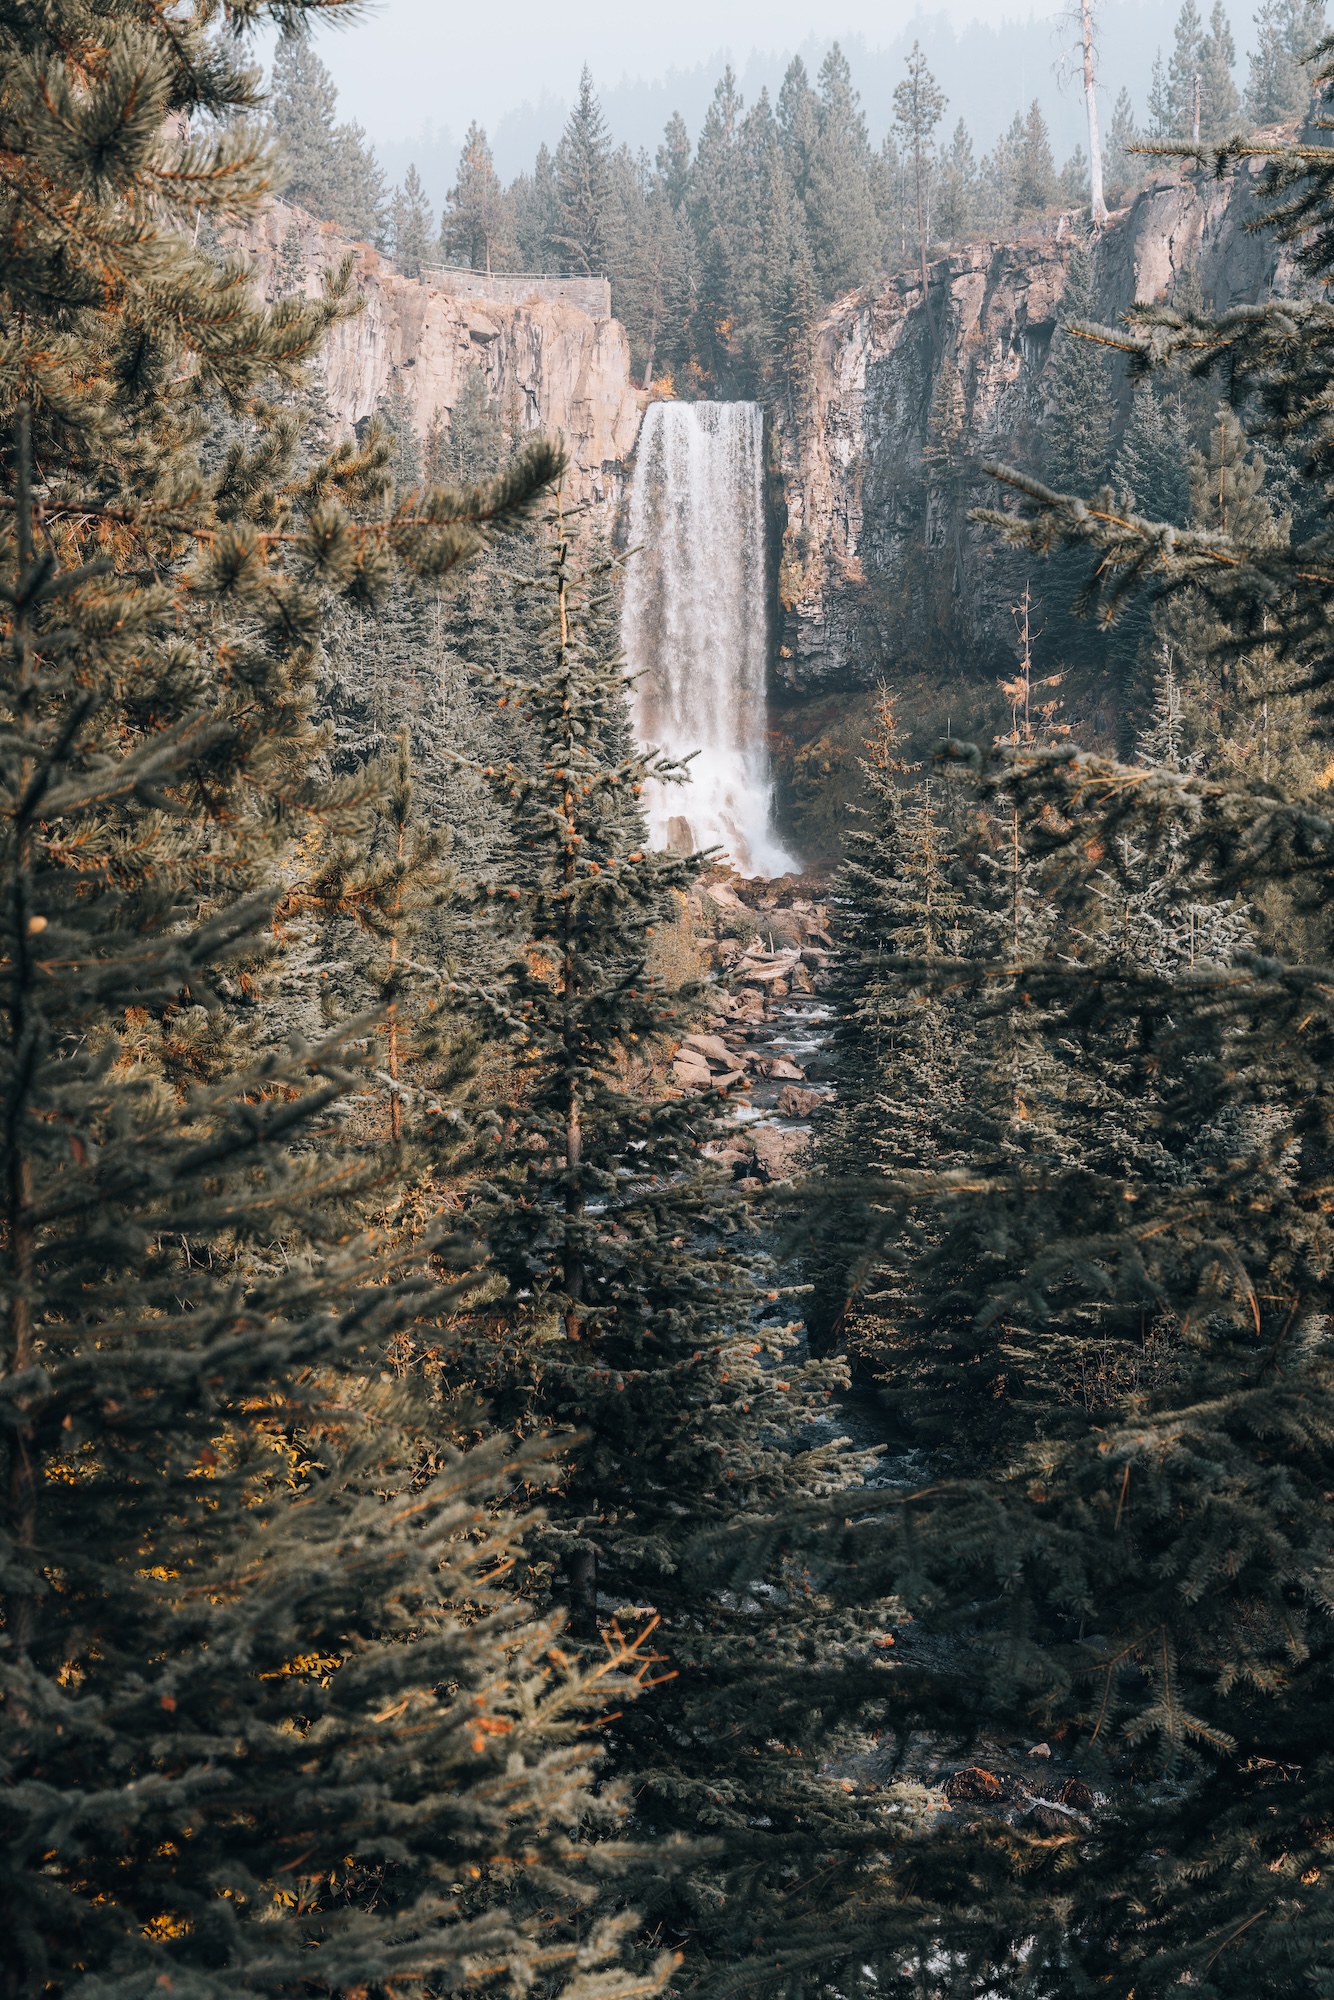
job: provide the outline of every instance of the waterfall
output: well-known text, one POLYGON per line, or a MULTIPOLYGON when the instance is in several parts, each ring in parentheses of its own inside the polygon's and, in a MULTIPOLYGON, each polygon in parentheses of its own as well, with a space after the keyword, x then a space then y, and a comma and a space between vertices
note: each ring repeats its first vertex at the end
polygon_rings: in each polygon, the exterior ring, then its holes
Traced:
POLYGON ((630 506, 629 536, 632 549, 624 607, 624 641, 635 688, 636 729, 640 742, 680 759, 694 752, 688 785, 650 784, 645 797, 653 843, 686 852, 719 845, 742 875, 771 876, 798 866, 776 841, 771 826, 772 791, 765 731, 768 636, 762 411, 752 403, 651 403, 644 416, 630 506))

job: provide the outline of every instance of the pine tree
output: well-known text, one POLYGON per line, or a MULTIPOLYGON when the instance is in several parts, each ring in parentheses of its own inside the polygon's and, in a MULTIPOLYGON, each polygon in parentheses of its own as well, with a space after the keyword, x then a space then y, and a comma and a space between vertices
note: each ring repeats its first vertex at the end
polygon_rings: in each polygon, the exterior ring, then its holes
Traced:
POLYGON ((1324 0, 1262 0, 1255 14, 1255 43, 1249 55, 1249 76, 1245 96, 1247 113, 1254 124, 1264 126, 1304 116, 1311 104, 1310 72, 1302 64, 1314 52, 1327 31, 1324 0))
POLYGON ((555 177, 559 224, 555 241, 566 269, 576 273, 603 275, 607 269, 612 195, 610 163, 611 147, 602 113, 587 65, 581 73, 579 92, 555 155, 555 177))
POLYGON ((494 681, 534 734, 535 754, 491 769, 495 807, 514 817, 518 868, 477 883, 474 894, 511 946, 507 975, 471 997, 484 1019, 506 1025, 517 1071, 513 1098, 496 1106, 495 1133, 473 1195, 508 1283, 474 1315, 494 1408, 521 1433, 558 1427, 570 1444, 528 1588, 566 1601, 579 1650, 598 1655, 613 1624, 651 1611, 665 1678, 617 1724, 611 1765, 633 1790, 639 1831, 721 1843, 692 1866, 633 1877, 634 1896, 657 1933, 692 1940, 708 1981, 742 1989, 789 1965, 825 1986, 889 1972, 934 1930, 894 1851, 920 1820, 921 1792, 887 1777, 883 1793, 837 1775, 837 1761, 868 1757, 892 1695, 874 1642, 892 1608, 869 1602, 841 1614, 820 1593, 818 1554, 797 1551, 773 1518, 841 1493, 856 1479, 837 1442, 810 1442, 841 1367, 797 1360, 780 1298, 755 1282, 764 1269, 733 1188, 704 1153, 719 1131, 706 1102, 655 1088, 648 1072, 653 1050, 689 1019, 693 995, 652 970, 650 933, 667 920, 694 864, 646 851, 637 791, 650 767, 632 748, 616 629, 613 563, 596 544, 575 552, 559 528, 541 587, 554 618, 528 671, 494 681))
POLYGON ((1149 128, 1151 137, 1159 141, 1173 136, 1176 128, 1176 111, 1171 83, 1159 49, 1155 55, 1148 97, 1149 128))
POLYGON ((539 273, 550 270, 558 263, 555 240, 559 225, 559 212, 555 180, 555 163, 549 150, 544 143, 539 148, 532 176, 519 176, 508 191, 514 219, 514 232, 520 268, 539 273))
POLYGON ((906 60, 907 77, 896 86, 894 96, 894 129, 902 141, 906 156, 911 160, 916 212, 916 232, 923 303, 935 339, 927 264, 927 223, 926 198, 934 146, 933 133, 944 112, 946 101, 930 71, 917 41, 906 60))
POLYGON ((865 125, 846 59, 835 42, 820 69, 815 135, 806 162, 803 198, 807 238, 812 249, 817 278, 824 295, 830 298, 867 282, 877 264, 877 226, 871 176, 871 153, 865 125))
MULTIPOLYGON (((5 1406, 0 1755, 7 1776, 0 1912, 8 1992, 288 1990, 395 1983, 416 1991, 483 1977, 587 1984, 617 1944, 589 1936, 574 1824, 608 1821, 579 1732, 604 1704, 597 1678, 552 1660, 553 1629, 516 1608, 498 1581, 526 1524, 500 1504, 526 1470, 510 1439, 478 1441, 475 1404, 384 1373, 397 1338, 440 1331, 452 1267, 476 1253, 436 1225, 408 1238, 364 1221, 394 1199, 415 1133, 385 1150, 365 1016, 311 1038, 292 990, 313 927, 359 908, 388 945, 424 847, 410 833, 403 779, 330 780, 311 708, 323 602, 375 598, 394 559, 435 578, 527 508, 557 465, 549 446, 531 450, 504 483, 388 501, 380 438, 320 458, 303 448, 298 370, 345 308, 345 273, 318 302, 258 303, 246 272, 195 250, 193 221, 253 215, 268 188, 268 155, 244 114, 256 94, 228 21, 70 3, 0 23, 7 143, 0 241, 6 322, 21 329, 0 360, 0 768, 0 1062, 5 1138, 0 1260, 5 1406)), ((392 1015, 403 966, 372 981, 392 1015)), ((638 1665, 622 1653, 609 1678, 633 1694, 638 1665)), ((246 19, 290 26, 288 5, 246 19)))
POLYGON ((612 160, 612 219, 609 232, 613 311, 626 327, 645 390, 651 387, 659 358, 666 358, 670 367, 678 364, 688 304, 688 258, 682 223, 661 179, 651 173, 646 154, 636 160, 622 147, 612 160))
POLYGON ((404 275, 410 277, 420 277, 424 265, 430 261, 434 232, 433 216, 415 165, 410 164, 402 187, 395 190, 392 207, 391 222, 393 255, 404 275))
POLYGON ((1221 0, 1214 0, 1207 31, 1202 40, 1200 55, 1201 120, 1200 133, 1202 142, 1217 142, 1233 135, 1242 128, 1241 105, 1232 75, 1236 62, 1236 48, 1230 25, 1221 0))
POLYGON ((1110 453, 1110 384, 1106 353, 1097 343, 1080 339, 1069 327, 1097 320, 1097 299, 1092 259, 1087 246, 1077 241, 1070 251, 1056 334, 1044 377, 1047 410, 1044 459, 1050 481, 1060 491, 1094 492, 1105 477, 1110 453))
POLYGON ((1107 183, 1110 192, 1119 198, 1128 193, 1143 173, 1143 162, 1135 156, 1133 149, 1141 140, 1129 92, 1123 87, 1116 99, 1110 124, 1106 160, 1107 183))
POLYGON ((389 211, 384 178, 362 128, 353 122, 337 123, 337 92, 330 73, 315 53, 306 34, 300 31, 282 37, 273 60, 271 113, 287 170, 286 193, 289 199, 334 222, 353 236, 378 244, 385 232, 389 211))
POLYGON ((1195 0, 1183 0, 1174 28, 1174 45, 1167 72, 1171 124, 1164 128, 1176 137, 1190 139, 1194 128, 1198 79, 1201 95, 1201 137, 1205 113, 1202 95, 1202 73, 1204 62, 1205 33, 1195 0))
POLYGON ((939 236, 948 241, 967 241, 973 229, 978 201, 978 172, 972 140, 962 117, 957 123, 948 147, 942 151, 936 170, 932 208, 939 236))
POLYGON ((1044 212, 1053 205, 1056 197, 1056 177, 1049 136, 1039 102, 1035 97, 1022 123, 1017 116, 1011 137, 1015 161, 1015 202, 1017 217, 1020 221, 1044 212))
MULTIPOLYGON (((449 191, 441 223, 440 246, 445 261, 490 274, 493 267, 506 268, 510 238, 510 208, 495 170, 486 132, 474 120, 469 126, 460 155, 457 181, 449 191)), ((543 269, 546 259, 540 252, 533 261, 533 268, 543 269)))
POLYGON ((1134 395, 1130 415, 1115 457, 1112 481, 1140 514, 1149 519, 1185 527, 1189 510, 1188 440, 1176 399, 1170 394, 1159 395, 1151 385, 1143 385, 1134 395))
MULTIPOLYGON (((976 1330, 1002 1354, 1017 1324, 1042 1325, 1058 1385, 1094 1326, 1108 1353, 1097 1398, 1073 1392, 1015 1412, 995 1476, 914 1502, 910 1543, 897 1519, 878 1530, 895 1553, 880 1574, 921 1576, 922 1601, 991 1690, 975 1712, 993 1735, 1021 1716, 1075 1762, 1069 1864, 1056 1876, 1035 1852, 1034 1869, 1062 1899, 1059 1925, 1033 1913, 1024 1971, 1032 1989, 1164 1994, 1188 1984, 1221 1996, 1318 1992, 1330 1976, 1328 1711, 1332 1653, 1323 1582, 1333 1536, 1334 1385, 1329 1356, 1329 860, 1334 838, 1322 796, 1287 759, 1266 780, 1182 768, 1174 755, 1146 769, 1075 750, 1001 746, 968 757, 989 813, 1016 815, 1024 846, 1043 861, 1062 914, 1061 947, 1026 964, 1017 1002, 1046 1013, 1049 1050, 1119 1049, 1118 1095, 1140 1102, 1164 1169, 1129 1159, 1120 1171, 998 1172, 952 1191, 918 1176, 901 1200, 931 1204, 943 1241, 991 1240, 1007 1259, 979 1302, 976 1330), (1164 881, 1178 936, 1128 953, 1108 875, 1138 907, 1152 871, 1164 881), (1288 898, 1296 920, 1258 950, 1247 942, 1236 905, 1269 894, 1288 898), (1234 905, 1208 952, 1191 948, 1191 908, 1234 905)), ((1287 546, 1244 493, 1252 473, 1224 426, 1194 504, 1215 514, 1206 526, 1174 530, 1055 495, 1014 471, 1004 475, 1031 509, 1028 525, 997 513, 996 526, 1032 548, 1063 540, 1097 564, 1089 595, 1097 609, 1135 580, 1155 582, 1166 601, 1194 594, 1221 626, 1220 661, 1261 643, 1293 683, 1328 687, 1330 584, 1310 545, 1287 546)), ((1281 439, 1325 492, 1329 453, 1321 414, 1331 371, 1318 301, 1205 316, 1138 307, 1128 337, 1149 370, 1207 352, 1252 432, 1281 439)), ((1270 226, 1304 232, 1302 255, 1313 276, 1334 264, 1334 168, 1316 148, 1276 156, 1266 187, 1270 226)), ((977 1854, 988 1853, 995 1832, 978 1820, 977 1854)), ((857 1552, 864 1577, 871 1527, 857 1552)))
POLYGON ((701 131, 690 187, 688 214, 696 244, 697 287, 692 318, 692 344, 696 360, 715 384, 728 384, 734 364, 733 313, 738 278, 746 264, 755 235, 755 220, 740 139, 744 108, 730 65, 717 85, 701 131))

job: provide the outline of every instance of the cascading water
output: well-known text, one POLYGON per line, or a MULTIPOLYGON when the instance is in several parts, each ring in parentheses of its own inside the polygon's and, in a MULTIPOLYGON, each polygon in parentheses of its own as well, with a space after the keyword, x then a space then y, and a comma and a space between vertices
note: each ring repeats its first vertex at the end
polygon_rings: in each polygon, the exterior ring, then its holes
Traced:
POLYGON ((719 846, 743 875, 777 876, 798 866, 774 838, 771 823, 772 791, 765 733, 768 650, 762 412, 756 404, 658 402, 645 411, 630 507, 631 558, 624 606, 624 640, 635 687, 636 730, 641 743, 682 759, 694 752, 688 785, 650 784, 645 799, 653 842, 685 852, 719 846))

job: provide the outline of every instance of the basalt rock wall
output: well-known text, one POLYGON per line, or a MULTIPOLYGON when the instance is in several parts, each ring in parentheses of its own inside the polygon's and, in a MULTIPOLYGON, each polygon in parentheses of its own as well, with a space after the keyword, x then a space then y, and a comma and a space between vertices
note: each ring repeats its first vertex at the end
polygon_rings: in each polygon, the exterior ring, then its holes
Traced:
POLYGON ((257 281, 271 297, 298 269, 306 294, 317 297, 323 273, 351 252, 360 312, 333 328, 323 353, 328 403, 336 422, 348 430, 371 413, 392 381, 409 398, 417 430, 424 435, 434 415, 452 411, 470 371, 481 366, 489 389, 514 433, 543 430, 563 435, 570 461, 565 497, 614 516, 623 495, 626 463, 637 438, 643 398, 632 385, 628 337, 610 313, 587 310, 602 303, 606 289, 535 282, 528 294, 514 277, 495 281, 451 271, 408 279, 367 245, 347 241, 334 226, 276 201, 237 244, 254 262, 257 281))
MULTIPOLYGON (((972 246, 936 259, 930 269, 930 320, 914 273, 838 301, 818 326, 807 392, 775 418, 775 450, 785 511, 778 578, 778 691, 790 700, 865 687, 910 673, 930 631, 975 663, 1003 653, 1012 641, 1008 603, 987 538, 966 521, 969 507, 998 499, 995 486, 979 480, 976 462, 990 458, 1041 469, 1046 366, 1066 280, 1073 218, 1007 244, 972 246), (942 467, 939 432, 953 423, 949 473, 942 467)), ((1114 324, 1131 304, 1168 300, 1192 268, 1207 299, 1218 308, 1279 294, 1294 281, 1291 259, 1269 231, 1255 230, 1257 169, 1247 165, 1222 179, 1174 172, 1147 188, 1111 224, 1093 249, 1101 318, 1114 324)), ((1123 416, 1129 383, 1123 367, 1112 376, 1123 416)))

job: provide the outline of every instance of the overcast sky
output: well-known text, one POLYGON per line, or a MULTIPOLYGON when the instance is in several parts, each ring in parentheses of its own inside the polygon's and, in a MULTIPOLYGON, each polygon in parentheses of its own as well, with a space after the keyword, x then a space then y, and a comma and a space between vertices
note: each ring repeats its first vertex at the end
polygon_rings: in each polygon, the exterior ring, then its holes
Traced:
POLYGON ((568 99, 586 60, 604 87, 626 78, 650 80, 672 69, 688 69, 726 51, 740 62, 754 49, 774 52, 801 45, 810 36, 862 36, 871 44, 894 41, 917 12, 944 13, 958 23, 977 16, 996 21, 1053 10, 997 4, 995 0, 951 0, 924 11, 894 0, 673 0, 666 6, 609 5, 607 0, 497 0, 493 5, 442 5, 439 0, 378 0, 353 26, 318 30, 320 51, 335 73, 345 108, 377 138, 433 121, 459 127, 472 115, 491 125, 521 101, 548 93, 568 99))

